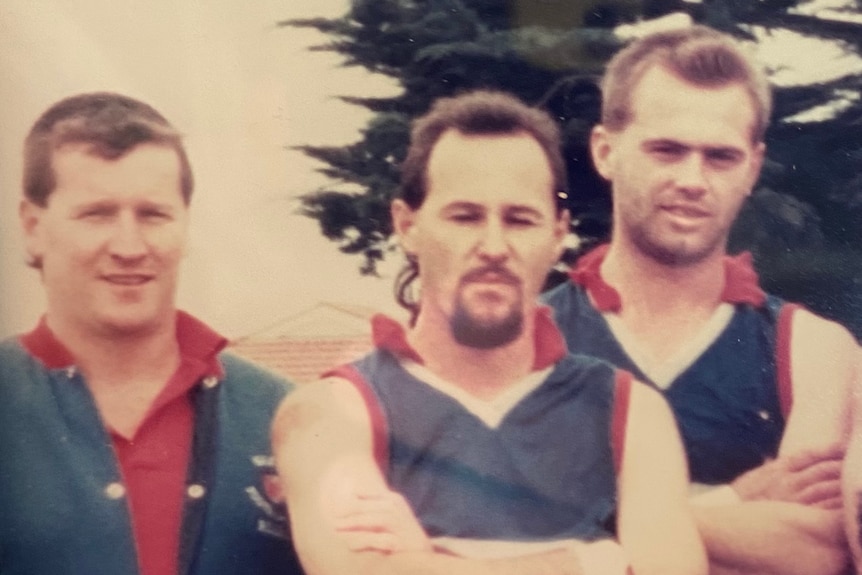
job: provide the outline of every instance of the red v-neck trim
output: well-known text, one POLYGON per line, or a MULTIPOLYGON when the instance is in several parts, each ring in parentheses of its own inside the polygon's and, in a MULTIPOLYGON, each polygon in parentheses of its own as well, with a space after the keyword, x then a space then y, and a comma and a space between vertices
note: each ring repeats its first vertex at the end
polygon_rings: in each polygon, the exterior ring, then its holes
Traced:
MULTIPOLYGON (((588 292, 598 311, 618 313, 622 308, 621 297, 615 288, 607 283, 601 275, 601 266, 608 251, 610 244, 603 244, 590 251, 579 259, 576 266, 569 272, 569 280, 581 286, 588 292)), ((759 279, 753 265, 753 259, 750 252, 743 252, 734 256, 725 256, 723 259, 725 282, 721 296, 721 301, 729 303, 741 303, 761 307, 765 303, 766 295, 759 285, 759 279)))
MULTIPOLYGON (((541 370, 551 366, 556 363, 566 355, 567 348, 563 338, 552 318, 552 311, 547 306, 541 306, 536 310, 535 321, 535 334, 534 338, 535 352, 533 371, 541 370)), ((407 338, 407 332, 403 325, 388 316, 381 314, 376 314, 372 319, 372 336, 375 347, 388 351, 399 357, 411 360, 424 366, 424 361, 420 354, 411 346, 407 338)))

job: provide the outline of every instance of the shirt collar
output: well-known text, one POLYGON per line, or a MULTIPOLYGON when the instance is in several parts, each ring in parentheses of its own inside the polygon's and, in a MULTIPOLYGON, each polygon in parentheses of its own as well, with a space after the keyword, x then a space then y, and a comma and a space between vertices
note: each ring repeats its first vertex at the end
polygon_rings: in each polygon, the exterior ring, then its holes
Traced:
MULTIPOLYGON (((223 376, 223 371, 216 355, 227 345, 227 340, 199 320, 184 312, 178 310, 176 321, 176 335, 183 364, 191 364, 196 366, 194 371, 202 375, 223 376)), ((74 366, 75 360, 71 353, 59 340, 47 325, 46 319, 43 315, 34 330, 20 337, 20 341, 26 350, 50 369, 60 369, 74 366)))
MULTIPOLYGON (((569 273, 569 277, 572 282, 581 286, 588 292, 599 311, 619 313, 623 305, 619 293, 601 277, 601 266, 609 248, 609 244, 603 244, 590 251, 579 259, 576 266, 569 273)), ((721 301, 734 304, 740 303, 760 307, 764 304, 766 296, 759 284, 759 279, 753 265, 752 253, 746 251, 734 256, 725 255, 723 259, 725 282, 721 296, 721 301)))
MULTIPOLYGON (((555 364, 566 355, 567 351, 566 345, 557 327, 552 318, 551 310, 545 306, 541 306, 536 309, 534 339, 535 355, 533 371, 542 370, 555 364)), ((408 342, 406 329, 397 321, 382 314, 376 314, 372 319, 372 336, 375 347, 388 351, 399 357, 411 360, 424 365, 424 361, 417 351, 408 342)))

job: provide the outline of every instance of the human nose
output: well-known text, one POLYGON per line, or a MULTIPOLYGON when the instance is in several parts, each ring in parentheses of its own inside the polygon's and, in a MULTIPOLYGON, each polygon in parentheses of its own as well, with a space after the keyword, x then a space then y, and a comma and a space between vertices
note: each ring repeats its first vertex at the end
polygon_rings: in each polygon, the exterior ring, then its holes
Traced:
POLYGON ((147 252, 147 243, 141 225, 134 217, 128 216, 122 216, 117 219, 109 246, 111 255, 116 258, 126 260, 134 260, 143 258, 147 252))
POLYGON ((482 257, 487 259, 496 260, 504 259, 508 254, 509 247, 505 227, 501 222, 492 220, 487 223, 482 230, 482 234, 479 240, 479 252, 482 257))
POLYGON ((679 163, 676 178, 677 186, 685 192, 691 195, 699 195, 705 192, 708 182, 706 171, 706 162, 702 155, 698 153, 690 153, 679 163))

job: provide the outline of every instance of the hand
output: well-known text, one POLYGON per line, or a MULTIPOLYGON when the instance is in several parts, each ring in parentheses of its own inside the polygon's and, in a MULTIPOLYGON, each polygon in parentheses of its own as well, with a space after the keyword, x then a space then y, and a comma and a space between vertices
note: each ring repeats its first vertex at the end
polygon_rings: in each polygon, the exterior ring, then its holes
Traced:
POLYGON ((387 554, 399 552, 418 551, 431 551, 432 547, 430 541, 404 497, 392 490, 372 495, 357 495, 348 501, 335 520, 336 530, 345 540, 350 550, 355 552, 368 551, 387 554))
POLYGON ((844 449, 836 445, 813 449, 770 460, 738 477, 730 484, 743 500, 767 500, 791 502, 826 509, 840 509, 842 505, 841 482, 841 471, 844 454, 844 449))

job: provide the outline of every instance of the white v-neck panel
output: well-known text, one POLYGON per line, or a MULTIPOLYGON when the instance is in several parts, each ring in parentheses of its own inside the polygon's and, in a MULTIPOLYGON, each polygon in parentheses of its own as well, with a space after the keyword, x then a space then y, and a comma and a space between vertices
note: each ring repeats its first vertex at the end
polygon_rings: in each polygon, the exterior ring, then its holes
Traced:
POLYGON ((505 418, 524 398, 541 385, 554 369, 554 365, 539 371, 532 372, 493 399, 486 400, 475 397, 456 385, 438 376, 420 364, 411 360, 401 358, 399 362, 406 371, 424 383, 455 400, 490 429, 497 429, 505 418))
POLYGON ((722 302, 715 310, 710 318, 693 338, 668 360, 663 362, 657 362, 646 353, 629 331, 625 327, 617 314, 610 312, 602 313, 611 331, 620 345, 638 367, 655 385, 664 390, 668 389, 676 378, 692 365, 695 361, 718 337, 728 325, 736 308, 730 303, 722 302))

